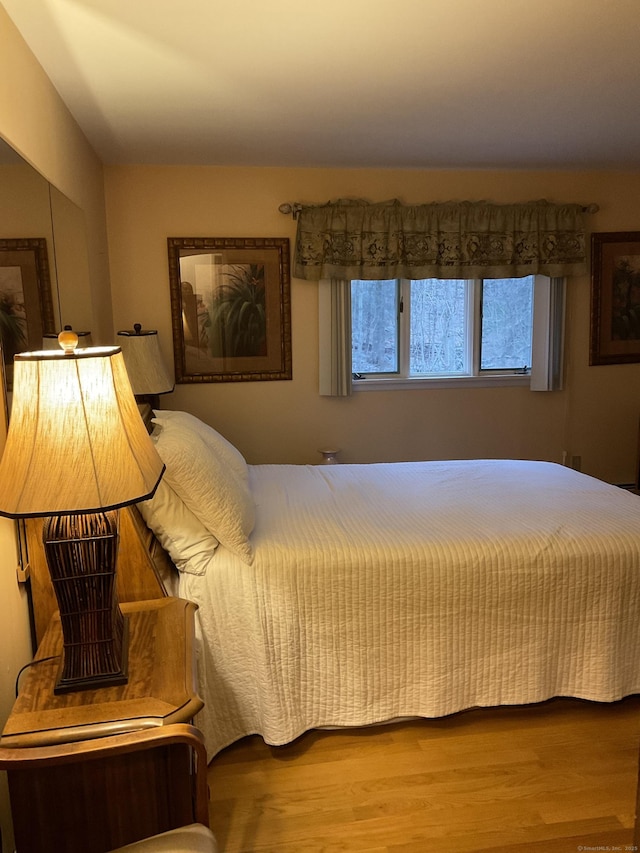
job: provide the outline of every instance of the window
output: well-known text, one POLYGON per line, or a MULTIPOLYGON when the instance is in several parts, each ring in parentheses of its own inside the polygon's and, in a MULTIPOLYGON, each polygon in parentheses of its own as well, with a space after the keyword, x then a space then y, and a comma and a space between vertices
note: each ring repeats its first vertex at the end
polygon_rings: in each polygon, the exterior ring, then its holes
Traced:
POLYGON ((471 281, 430 279, 417 281, 351 281, 352 365, 354 373, 367 376, 396 375, 403 377, 472 376, 488 371, 525 373, 531 369, 534 278, 471 281))
POLYGON ((537 276, 522 278, 471 280, 451 280, 321 281, 320 286, 320 393, 341 396, 349 393, 352 375, 358 388, 403 387, 468 384, 529 384, 532 390, 555 390, 561 387, 562 349, 564 317, 564 280, 537 276))

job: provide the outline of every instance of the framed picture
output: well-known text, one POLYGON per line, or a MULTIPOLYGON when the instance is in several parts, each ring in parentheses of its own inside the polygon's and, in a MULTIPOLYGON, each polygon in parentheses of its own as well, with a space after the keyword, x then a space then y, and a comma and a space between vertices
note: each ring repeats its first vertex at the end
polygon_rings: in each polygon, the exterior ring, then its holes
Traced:
POLYGON ((173 339, 176 383, 230 382, 268 380, 290 380, 292 376, 289 238, 168 238, 168 247, 173 339))
POLYGON ((12 390, 14 355, 21 351, 42 349, 43 334, 53 333, 55 324, 46 238, 14 239, 0 239, 0 333, 7 390, 12 390))
POLYGON ((640 232, 612 232, 594 233, 591 237, 591 257, 592 269, 590 365, 598 365, 640 362, 640 232))

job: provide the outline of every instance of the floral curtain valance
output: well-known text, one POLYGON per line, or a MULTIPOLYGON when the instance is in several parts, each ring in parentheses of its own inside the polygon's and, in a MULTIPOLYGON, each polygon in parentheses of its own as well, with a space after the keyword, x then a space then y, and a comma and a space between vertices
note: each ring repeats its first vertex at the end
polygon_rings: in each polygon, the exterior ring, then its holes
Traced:
POLYGON ((504 205, 482 202, 457 202, 405 205, 397 200, 381 203, 340 200, 317 206, 295 205, 298 220, 294 269, 294 276, 305 280, 338 279, 376 280, 397 278, 426 279, 505 278, 541 274, 553 277, 586 274, 584 210, 579 204, 555 204, 544 201, 504 205))

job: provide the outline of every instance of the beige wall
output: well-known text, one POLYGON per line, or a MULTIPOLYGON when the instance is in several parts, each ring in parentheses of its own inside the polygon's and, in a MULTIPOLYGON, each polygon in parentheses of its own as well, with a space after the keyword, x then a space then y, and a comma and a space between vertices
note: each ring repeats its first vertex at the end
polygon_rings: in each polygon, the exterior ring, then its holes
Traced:
MULTIPOLYGON (((99 338, 110 339, 112 335, 111 297, 109 291, 102 167, 53 87, 15 29, 4 10, 0 5, 0 135, 33 167, 84 211, 83 227, 88 249, 86 257, 87 270, 83 292, 74 303, 73 310, 82 304, 83 318, 99 338)), ((26 595, 16 580, 17 558, 13 522, 0 518, 0 730, 15 698, 14 688, 18 671, 32 656, 26 595)), ((22 211, 8 210, 11 195, 3 190, 0 219, 12 233, 3 232, 3 236, 49 236, 50 220, 46 215, 48 192, 38 215, 43 218, 29 221, 40 233, 18 234, 16 229, 22 222, 22 212, 33 212, 42 189, 42 183, 35 180, 33 196, 26 205, 21 198, 22 211)), ((4 853, 13 850, 10 815, 5 774, 0 774, 0 823, 4 853)), ((5 432, 4 418, 0 418, 0 452, 4 446, 5 432)), ((64 230, 68 229, 71 217, 65 217, 64 230)))
MULTIPOLYGON (((318 396, 317 319, 317 286, 292 280, 293 381, 180 386, 162 402, 168 408, 186 408, 219 428, 244 452, 250 462, 318 462, 317 448, 331 444, 341 448, 343 461, 499 456, 562 460, 562 453, 581 456, 584 471, 616 483, 631 482, 635 475, 637 432, 640 404, 640 365, 588 367, 590 299, 590 279, 572 280, 568 289, 567 390, 554 393, 533 393, 521 388, 366 392, 345 400, 318 396)), ((482 199, 500 202, 540 199, 599 204, 600 211, 587 219, 593 231, 628 230, 640 227, 640 173, 361 170, 107 166, 105 173, 115 327, 130 328, 135 321, 159 330, 166 361, 172 365, 171 327, 166 238, 200 236, 285 236, 294 241, 295 222, 277 210, 284 201, 319 202, 344 196, 380 200, 398 197, 407 202, 482 199)))

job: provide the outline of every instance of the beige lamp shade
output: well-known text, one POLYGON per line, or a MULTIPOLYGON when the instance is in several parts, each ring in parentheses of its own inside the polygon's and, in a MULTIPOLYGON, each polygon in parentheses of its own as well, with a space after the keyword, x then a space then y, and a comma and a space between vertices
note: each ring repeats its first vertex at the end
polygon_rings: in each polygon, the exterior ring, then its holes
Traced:
POLYGON ((71 353, 50 350, 17 354, 14 363, 14 392, 8 436, 0 464, 0 514, 15 517, 89 512, 124 506, 153 495, 165 468, 146 430, 133 395, 122 353, 118 347, 81 349, 71 353))
POLYGON ((134 394, 139 396, 164 394, 173 390, 174 384, 165 367, 160 350, 157 331, 153 330, 142 330, 140 324, 135 324, 134 329, 130 331, 126 330, 118 332, 118 344, 121 348, 134 394))

